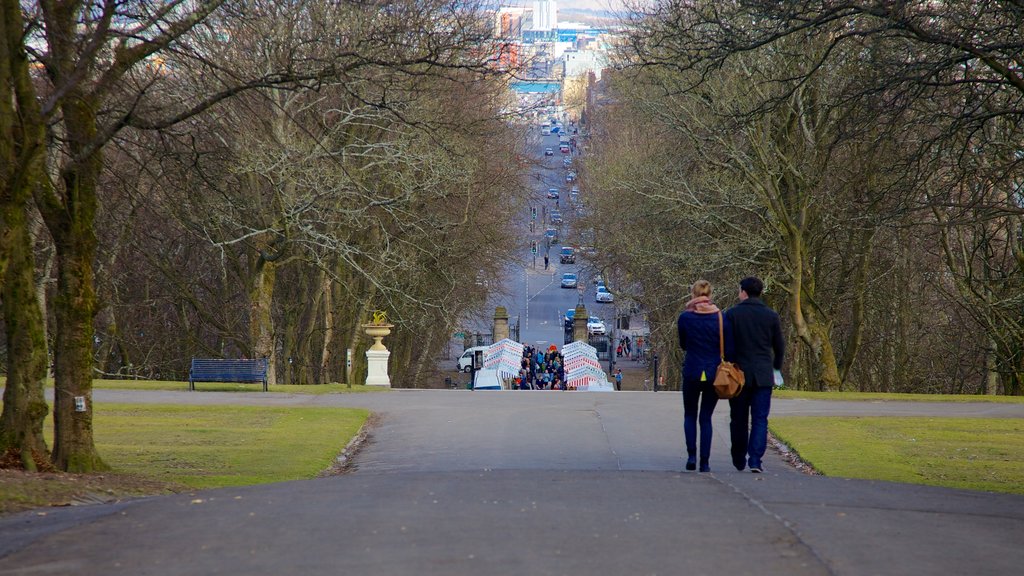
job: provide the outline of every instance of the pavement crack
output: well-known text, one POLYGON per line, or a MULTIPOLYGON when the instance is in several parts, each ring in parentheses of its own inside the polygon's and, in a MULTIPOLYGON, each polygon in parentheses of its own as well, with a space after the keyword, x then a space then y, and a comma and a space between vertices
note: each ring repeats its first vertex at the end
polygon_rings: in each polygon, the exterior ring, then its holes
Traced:
POLYGON ((595 416, 601 428, 602 433, 603 433, 610 452, 614 456, 616 464, 616 468, 619 472, 623 470, 621 460, 614 448, 610 436, 599 411, 597 402, 595 399, 594 405, 591 411, 595 416))
POLYGON ((800 532, 796 529, 795 525, 785 518, 769 509, 764 503, 746 492, 734 484, 726 481, 717 475, 711 474, 712 478, 724 486, 730 489, 762 512, 762 513, 780 523, 793 537, 798 542, 807 549, 812 556, 824 567, 828 574, 835 576, 838 574, 827 560, 819 554, 818 550, 805 540, 800 532))

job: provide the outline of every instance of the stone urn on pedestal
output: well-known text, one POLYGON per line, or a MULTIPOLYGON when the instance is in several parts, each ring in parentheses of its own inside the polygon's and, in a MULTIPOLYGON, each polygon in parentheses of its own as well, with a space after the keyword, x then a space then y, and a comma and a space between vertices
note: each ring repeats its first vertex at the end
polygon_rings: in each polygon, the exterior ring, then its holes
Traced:
POLYGON ((374 342, 366 352, 368 368, 366 386, 381 386, 390 387, 391 385, 388 373, 388 362, 390 353, 382 342, 383 337, 389 335, 394 325, 387 322, 386 316, 384 312, 379 311, 374 313, 373 319, 370 323, 362 325, 366 334, 374 338, 374 342))

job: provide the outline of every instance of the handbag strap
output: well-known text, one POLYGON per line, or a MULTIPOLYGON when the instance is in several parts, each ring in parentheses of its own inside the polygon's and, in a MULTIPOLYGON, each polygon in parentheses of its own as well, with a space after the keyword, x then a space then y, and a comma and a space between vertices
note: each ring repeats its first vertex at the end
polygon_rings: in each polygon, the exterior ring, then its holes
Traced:
POLYGON ((720 356, 723 362, 724 360, 724 335, 723 316, 721 311, 718 311, 718 316, 720 348, 720 356))

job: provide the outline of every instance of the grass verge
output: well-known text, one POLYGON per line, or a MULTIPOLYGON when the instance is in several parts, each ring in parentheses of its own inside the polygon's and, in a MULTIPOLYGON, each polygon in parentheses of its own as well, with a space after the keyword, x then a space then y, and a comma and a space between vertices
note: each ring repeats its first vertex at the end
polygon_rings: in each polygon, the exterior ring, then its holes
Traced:
POLYGON ((906 401, 929 402, 970 402, 993 403, 1024 403, 1024 396, 955 395, 947 394, 876 393, 852 392, 824 392, 789 390, 774 390, 772 398, 820 400, 857 401, 906 401))
POLYGON ((771 432, 819 472, 832 476, 922 484, 956 488, 1024 494, 1024 419, 1006 419, 910 417, 793 417, 772 417, 770 424, 771 432))
MULTIPOLYGON (((337 393, 353 393, 380 392, 390 389, 385 387, 332 383, 319 385, 269 385, 269 392, 282 393, 305 394, 315 395, 337 393)), ((179 391, 188 391, 188 381, 147 380, 117 380, 95 379, 93 383, 93 389, 136 390, 179 391)), ((210 391, 233 392, 241 391, 256 392, 262 392, 262 383, 196 383, 197 391, 210 391)), ((55 381, 49 377, 46 381, 46 387, 52 389, 55 381)), ((6 385, 6 376, 0 376, 0 388, 6 385)))
MULTIPOLYGON (((175 492, 190 489, 248 485, 311 478, 327 468, 363 425, 368 415, 367 410, 344 408, 278 408, 230 406, 128 405, 102 404, 94 407, 95 440, 98 451, 114 472, 82 475, 58 474, 31 474, 0 470, 0 512, 11 512, 35 507, 111 500, 126 496, 175 492)), ((49 418, 44 429, 52 430, 49 418)))
MULTIPOLYGON (((275 393, 284 393, 317 395, 337 393, 350 393, 379 392, 388 388, 374 386, 356 385, 350 386, 338 383, 318 385, 269 385, 269 391, 275 393)), ((176 381, 141 380, 93 380, 93 389, 157 390, 162 391, 188 391, 188 382, 176 381)), ((238 391, 262 392, 262 384, 224 383, 214 383, 196 382, 196 388, 198 392, 209 391, 236 392, 238 391)))

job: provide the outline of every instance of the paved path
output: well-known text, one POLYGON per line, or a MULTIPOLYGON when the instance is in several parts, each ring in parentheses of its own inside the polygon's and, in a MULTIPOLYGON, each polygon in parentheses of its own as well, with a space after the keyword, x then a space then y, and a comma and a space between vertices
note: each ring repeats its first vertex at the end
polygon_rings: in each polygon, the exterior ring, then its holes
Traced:
MULTIPOLYGON (((315 396, 269 394, 96 391, 96 402, 242 403, 260 405, 365 405, 380 417, 357 461, 357 470, 345 476, 256 487, 215 490, 108 505, 52 510, 44 517, 31 513, 0 519, 0 574, 252 575, 313 574, 793 574, 1017 574, 1024 563, 1024 497, 802 475, 769 454, 764 475, 737 472, 728 464, 726 410, 718 408, 712 474, 681 473, 681 403, 678 393, 600 393, 401 391, 378 394, 315 396)), ((776 401, 774 414, 913 414, 1024 418, 1024 405, 776 401)))

